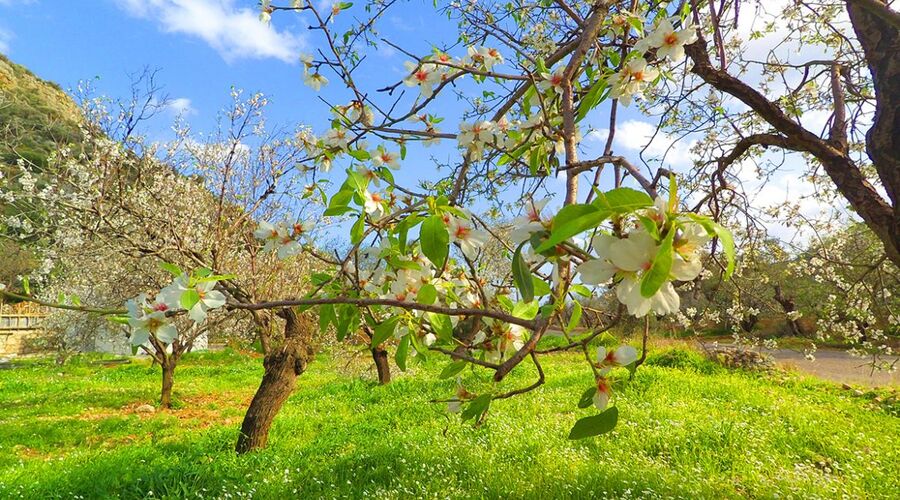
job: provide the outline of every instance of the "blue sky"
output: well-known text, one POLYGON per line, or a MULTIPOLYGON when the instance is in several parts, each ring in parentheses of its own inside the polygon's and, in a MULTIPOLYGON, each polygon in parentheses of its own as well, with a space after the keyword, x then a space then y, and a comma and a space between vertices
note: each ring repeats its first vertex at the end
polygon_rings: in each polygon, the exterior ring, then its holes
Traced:
MULTIPOLYGON (((317 99, 317 94, 302 84, 302 68, 298 61, 299 52, 313 52, 320 41, 309 34, 302 15, 286 13, 277 14, 271 28, 257 21, 257 3, 252 0, 101 0, 79 1, 41 0, 0 0, 0 51, 45 79, 56 82, 66 89, 74 88, 79 81, 99 77, 95 86, 101 93, 112 96, 123 95, 128 89, 129 75, 146 67, 162 69, 159 78, 170 98, 177 99, 178 108, 189 105, 187 117, 197 130, 211 127, 217 111, 230 101, 229 92, 232 85, 250 92, 261 91, 273 100, 268 112, 272 121, 282 124, 306 123, 327 126, 321 118, 324 107, 317 99)), ((437 41, 448 36, 455 38, 451 23, 433 13, 429 2, 413 1, 397 10, 403 15, 390 15, 382 21, 383 30, 392 40, 425 54, 431 44, 421 36, 426 32, 437 41)), ((372 84, 388 84, 400 79, 404 57, 387 48, 373 55, 371 63, 363 68, 362 78, 373 76, 372 84)), ((323 97, 337 99, 339 89, 332 86, 322 91, 323 97)))
MULTIPOLYGON (((159 80, 176 105, 146 130, 151 140, 170 137, 169 127, 178 110, 184 110, 194 132, 210 131, 215 125, 216 112, 229 103, 231 86, 265 93, 272 102, 267 111, 269 123, 292 127, 299 123, 309 124, 320 134, 328 125, 327 107, 317 99, 320 95, 339 105, 350 101, 350 94, 333 84, 318 94, 302 84, 302 68, 297 58, 301 52, 314 52, 323 39, 307 29, 304 14, 277 13, 270 28, 258 22, 257 0, 0 0, 0 51, 45 79, 59 83, 64 88, 73 88, 79 81, 99 77, 95 85, 100 93, 116 97, 128 92, 129 75, 146 67, 161 69, 159 80)), ((441 44, 456 41, 455 24, 435 13, 431 0, 413 0, 398 5, 380 22, 380 33, 416 54, 427 54, 433 43, 441 44)), ((634 107, 620 110, 614 151, 639 164, 638 154, 655 130, 652 118, 640 116, 634 107)), ((372 89, 397 82, 403 75, 405 56, 385 46, 369 55, 358 76, 363 86, 372 89)), ((644 158, 658 158, 665 154, 669 166, 683 171, 690 163, 690 141, 682 141, 670 149, 671 139, 662 133, 647 148, 644 158)), ((411 154, 399 178, 407 183, 432 171, 428 159, 431 154, 454 155, 452 140, 444 147, 411 154)), ((592 124, 600 129, 582 142, 582 157, 600 154, 605 137, 605 105, 588 117, 586 134, 592 124)), ((443 131, 456 132, 452 117, 459 107, 449 95, 434 110, 451 117, 444 124, 443 131)), ((777 183, 764 197, 766 202, 795 197, 786 184, 777 183)), ((338 17, 337 28, 353 14, 362 16, 361 3, 338 17)), ((464 48, 458 47, 452 55, 462 56, 464 48)), ((763 40, 754 42, 763 49, 768 44, 763 40)))
MULTIPOLYGON (((98 0, 73 2, 54 0, 0 0, 0 50, 44 79, 55 81, 68 90, 82 80, 94 79, 98 92, 115 97, 128 91, 129 75, 146 67, 162 69, 159 78, 169 96, 175 100, 171 115, 154 123, 149 135, 162 138, 177 109, 184 109, 195 131, 212 128, 216 112, 228 103, 231 86, 265 93, 273 101, 268 110, 270 121, 280 124, 310 123, 319 133, 326 125, 318 95, 302 84, 302 69, 297 59, 300 52, 313 52, 322 39, 308 33, 303 15, 279 12, 270 28, 258 23, 255 0, 98 0)), ((381 23, 381 31, 393 41, 419 54, 427 54, 433 42, 455 41, 454 23, 434 13, 431 1, 414 0, 395 9, 381 23)), ((364 63, 360 77, 370 87, 389 85, 401 79, 405 57, 385 45, 364 63)), ((332 84, 320 94, 340 104, 349 100, 332 84)), ((451 113, 452 103, 444 102, 440 110, 451 113)))
MULTIPOLYGON (((306 14, 277 12, 270 27, 258 22, 258 7, 254 0, 98 0, 74 2, 51 0, 0 0, 0 49, 44 79, 58 82, 64 89, 74 88, 80 80, 94 79, 97 92, 114 97, 125 95, 129 87, 129 75, 147 67, 160 69, 159 81, 174 102, 170 112, 147 125, 150 139, 164 139, 172 135, 169 128, 178 111, 183 111, 195 132, 213 129, 217 111, 230 102, 229 91, 234 86, 250 92, 261 91, 272 100, 266 112, 270 123, 292 127, 296 123, 310 124, 319 134, 328 127, 327 107, 318 100, 320 96, 340 105, 349 101, 350 93, 333 84, 317 93, 302 84, 302 66, 297 58, 301 52, 314 52, 323 41, 320 35, 307 29, 306 14)), ((453 43, 458 38, 454 23, 434 12, 432 1, 414 0, 396 6, 380 23, 380 34, 413 53, 428 54, 433 44, 453 43)), ((364 87, 372 89, 395 83, 404 76, 403 62, 409 58, 385 45, 369 54, 356 76, 364 87)), ((420 151, 410 149, 409 168, 401 171, 399 179, 410 183, 434 169, 422 167, 433 154, 446 159, 455 154, 453 141, 445 141, 444 146, 420 151)), ((450 94, 435 109, 448 118, 441 131, 455 132, 455 98, 450 94)), ((351 9, 337 18, 337 29, 353 15, 365 16, 351 9)), ((600 150, 602 141, 585 141, 584 148, 600 150)), ((460 88, 481 92, 468 82, 460 88)), ((465 47, 456 47, 454 55, 463 56, 465 47)), ((418 93, 410 88, 408 99, 418 93)), ((325 73, 333 82, 337 79, 332 74, 325 73)))

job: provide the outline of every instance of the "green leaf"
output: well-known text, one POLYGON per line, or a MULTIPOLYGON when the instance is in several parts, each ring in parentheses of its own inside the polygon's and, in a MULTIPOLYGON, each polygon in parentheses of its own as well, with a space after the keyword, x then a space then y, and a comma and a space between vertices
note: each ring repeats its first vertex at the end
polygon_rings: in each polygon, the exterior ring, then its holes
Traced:
POLYGON ((423 254, 432 262, 437 269, 442 269, 449 253, 449 234, 441 216, 434 215, 425 219, 420 230, 420 242, 423 254))
POLYGON ((549 303, 540 307, 539 313, 543 319, 549 319, 555 312, 557 307, 555 303, 549 303))
POLYGON ((607 86, 606 78, 601 78, 594 82, 589 91, 579 103, 577 113, 576 122, 579 122, 584 119, 588 112, 595 108, 602 100, 603 92, 607 86))
POLYGON ((129 325, 129 317, 127 316, 107 316, 106 319, 111 322, 123 325, 129 325))
POLYGON ((376 347, 392 336, 397 324, 400 320, 400 316, 394 316, 375 326, 374 330, 374 334, 371 340, 371 347, 376 347))
POLYGON ((648 207, 653 205, 653 199, 645 193, 631 188, 623 187, 607 191, 593 202, 597 206, 620 214, 625 213, 630 213, 638 209, 648 207))
POLYGON ((551 226, 551 232, 549 237, 541 243, 536 252, 540 253, 548 250, 571 237, 581 233, 586 230, 595 228, 611 214, 608 210, 604 210, 594 205, 582 204, 571 204, 563 207, 554 217, 551 226))
POLYGON ((385 258, 386 262, 395 270, 403 269, 414 270, 421 270, 421 265, 415 261, 405 260, 399 258, 395 256, 390 256, 385 258))
POLYGON ((521 319, 530 320, 535 318, 540 308, 539 304, 536 300, 531 302, 517 302, 511 312, 512 315, 521 319))
POLYGON ((356 190, 346 182, 337 193, 330 200, 327 208, 322 215, 329 216, 340 215, 348 211, 353 210, 348 206, 356 190))
POLYGON ((358 149, 356 150, 352 150, 348 151, 348 154, 355 159, 361 161, 366 161, 372 158, 369 152, 363 149, 358 149))
POLYGON ((530 270, 521 255, 522 248, 529 242, 525 241, 518 246, 514 253, 512 261, 512 273, 515 285, 520 292, 525 302, 531 302, 534 298, 535 292, 533 278, 530 270))
POLYGON ((351 331, 355 331, 359 324, 360 317, 358 308, 355 305, 345 304, 336 307, 337 315, 336 330, 337 328, 337 339, 340 341, 344 339, 351 331))
POLYGON ((398 346, 397 350, 395 354, 395 359, 396 363, 400 370, 405 372, 407 367, 406 361, 407 361, 409 350, 411 333, 402 338, 398 346))
POLYGON ((185 310, 189 310, 200 301, 200 296, 198 291, 194 288, 190 288, 183 293, 180 298, 180 304, 185 310))
POLYGON ((479 417, 484 414, 488 410, 492 400, 491 394, 485 394, 475 398, 466 406, 461 415, 463 421, 471 419, 475 417, 479 417))
POLYGON ((570 286, 570 290, 583 297, 589 298, 593 295, 590 289, 586 286, 582 284, 574 284, 570 286))
POLYGON ((638 219, 645 229, 655 240, 659 240, 659 229, 656 222, 648 217, 642 215, 638 215, 638 219))
POLYGON ((550 294, 551 290, 550 285, 543 280, 531 274, 534 290, 534 296, 544 296, 550 294))
POLYGON ((735 247, 733 237, 730 231, 724 227, 716 223, 713 225, 715 232, 722 244, 722 248, 727 260, 726 271, 724 279, 729 279, 733 273, 735 268, 735 247))
POLYGON ((675 233, 673 228, 664 239, 658 249, 651 268, 642 277, 640 287, 641 295, 646 298, 652 297, 668 279, 674 259, 673 241, 675 233))
POLYGON ((616 407, 612 407, 597 415, 583 418, 577 421, 569 433, 568 439, 573 440, 596 436, 612 431, 616 425, 618 417, 618 411, 616 407))
POLYGON ((688 213, 686 215, 692 220, 706 229, 708 235, 719 239, 722 244, 722 249, 725 255, 727 263, 724 279, 729 279, 733 273, 735 268, 735 249, 733 236, 728 229, 713 221, 709 218, 698 214, 688 213))
POLYGON ((444 314, 428 312, 427 311, 426 316, 432 328, 439 339, 446 341, 450 340, 452 337, 452 323, 450 317, 444 314))
POLYGON ((321 333, 325 333, 327 329, 330 324, 337 324, 337 319, 334 306, 331 304, 320 306, 319 311, 319 328, 321 333))
POLYGON ((569 321, 566 327, 566 333, 570 332, 576 327, 580 324, 583 309, 580 303, 574 300, 572 313, 569 321))
POLYGON ((320 286, 326 283, 332 279, 332 275, 322 272, 315 272, 310 277, 311 283, 316 286, 320 286))
POLYGON ((578 403, 578 408, 584 409, 590 407, 593 403, 593 398, 596 393, 597 389, 596 385, 591 385, 582 395, 578 403))
POLYGON ((417 302, 422 303, 420 304, 430 305, 435 303, 437 298, 437 290, 433 285, 429 283, 422 286, 419 290, 417 294, 417 302))
POLYGON ((201 268, 194 270, 193 275, 198 278, 204 278, 209 276, 213 274, 211 269, 205 267, 201 267, 201 268))
POLYGON ((678 196, 676 176, 674 173, 671 173, 669 179, 669 192, 668 211, 673 213, 676 209, 679 201, 678 196))
POLYGON ((400 252, 405 254, 407 250, 407 236, 410 229, 418 224, 422 219, 419 217, 414 215, 405 218, 397 225, 396 232, 398 239, 400 252))
POLYGON ((180 267, 174 264, 166 262, 160 262, 159 265, 162 269, 168 272, 177 278, 181 276, 184 272, 180 267))
POLYGON ((468 363, 463 360, 459 360, 450 363, 443 369, 438 378, 447 379, 452 377, 458 374, 465 369, 468 363))
POLYGON ((362 240, 364 235, 365 217, 363 212, 351 228, 351 243, 355 245, 362 240))

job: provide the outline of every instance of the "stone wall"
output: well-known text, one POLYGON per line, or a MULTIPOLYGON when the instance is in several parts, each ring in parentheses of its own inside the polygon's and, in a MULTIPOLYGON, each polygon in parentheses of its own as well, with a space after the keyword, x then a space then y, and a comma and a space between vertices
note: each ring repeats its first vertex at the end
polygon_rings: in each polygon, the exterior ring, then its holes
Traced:
POLYGON ((39 337, 41 330, 32 330, 18 329, 16 330, 0 330, 0 357, 13 357, 28 354, 33 354, 36 352, 33 348, 32 341, 39 337))

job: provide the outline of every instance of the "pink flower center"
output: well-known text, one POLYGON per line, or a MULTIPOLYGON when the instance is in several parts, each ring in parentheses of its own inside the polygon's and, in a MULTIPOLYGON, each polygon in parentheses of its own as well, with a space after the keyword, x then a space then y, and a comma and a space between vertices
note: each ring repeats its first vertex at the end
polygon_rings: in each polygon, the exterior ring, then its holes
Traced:
POLYGON ((664 39, 664 43, 667 45, 671 46, 677 44, 678 40, 677 35, 673 32, 667 35, 664 39))
POLYGON ((416 72, 415 77, 419 82, 424 82, 427 80, 428 76, 428 72, 427 72, 423 70, 420 70, 416 72))
POLYGON ((601 393, 608 394, 610 390, 609 386, 606 380, 602 378, 598 379, 597 386, 597 390, 601 393))
POLYGON ((455 232, 455 235, 457 239, 467 239, 469 234, 471 233, 471 229, 465 226, 461 225, 459 226, 458 226, 455 232))

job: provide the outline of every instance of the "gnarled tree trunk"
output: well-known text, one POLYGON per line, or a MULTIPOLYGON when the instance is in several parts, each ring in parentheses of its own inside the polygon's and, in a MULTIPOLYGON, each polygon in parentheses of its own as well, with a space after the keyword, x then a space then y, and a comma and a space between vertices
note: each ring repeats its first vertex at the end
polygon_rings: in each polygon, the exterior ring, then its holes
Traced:
POLYGON ((270 429, 275 417, 293 391, 298 376, 304 372, 313 352, 310 342, 313 326, 306 318, 299 315, 292 309, 285 309, 280 314, 285 320, 284 342, 281 346, 275 347, 264 358, 265 375, 245 415, 236 446, 236 453, 244 453, 266 446, 270 429))

